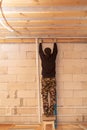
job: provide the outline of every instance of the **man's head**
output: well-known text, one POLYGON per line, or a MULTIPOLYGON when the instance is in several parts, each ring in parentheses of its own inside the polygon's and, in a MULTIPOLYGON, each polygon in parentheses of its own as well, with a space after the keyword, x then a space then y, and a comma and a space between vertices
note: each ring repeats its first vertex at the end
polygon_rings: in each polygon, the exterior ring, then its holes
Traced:
POLYGON ((47 56, 51 55, 51 49, 47 47, 47 48, 44 49, 44 51, 47 56))

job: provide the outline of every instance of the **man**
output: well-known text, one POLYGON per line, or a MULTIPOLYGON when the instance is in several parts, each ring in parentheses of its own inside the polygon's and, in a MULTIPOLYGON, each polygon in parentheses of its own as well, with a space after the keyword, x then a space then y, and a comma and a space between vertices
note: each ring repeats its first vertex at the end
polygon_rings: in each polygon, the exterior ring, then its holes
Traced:
POLYGON ((42 43, 40 43, 39 46, 39 52, 41 60, 42 70, 42 81, 41 79, 42 87, 42 93, 41 91, 43 102, 43 107, 44 115, 48 116, 52 116, 54 113, 54 106, 56 103, 56 84, 55 73, 56 75, 55 69, 56 65, 55 62, 58 50, 57 48, 57 44, 55 43, 54 42, 53 52, 50 51, 52 50, 48 47, 44 49, 44 52, 42 48, 42 43), (49 97, 51 98, 48 98, 49 97))

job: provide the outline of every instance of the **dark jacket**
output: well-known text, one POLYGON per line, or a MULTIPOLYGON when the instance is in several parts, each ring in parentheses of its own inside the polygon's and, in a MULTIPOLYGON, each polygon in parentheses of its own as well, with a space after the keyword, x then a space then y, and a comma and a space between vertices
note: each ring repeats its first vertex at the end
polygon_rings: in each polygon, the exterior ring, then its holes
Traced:
POLYGON ((57 45, 58 44, 54 43, 53 52, 48 56, 45 54, 44 53, 42 47, 42 43, 40 43, 39 46, 39 52, 41 60, 42 68, 42 74, 43 78, 50 78, 55 77, 55 72, 56 74, 55 69, 55 62, 58 50, 57 49, 57 45))

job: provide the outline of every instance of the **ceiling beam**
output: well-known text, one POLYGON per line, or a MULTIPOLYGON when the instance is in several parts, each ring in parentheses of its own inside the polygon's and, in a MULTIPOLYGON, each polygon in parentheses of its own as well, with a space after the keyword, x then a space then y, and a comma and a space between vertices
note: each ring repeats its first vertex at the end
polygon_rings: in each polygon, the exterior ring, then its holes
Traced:
MULTIPOLYGON (((43 43, 51 43, 52 42, 53 43, 54 42, 54 38, 56 38, 58 43, 83 43, 81 44, 86 43, 87 43, 87 38, 83 37, 84 38, 78 37, 70 37, 72 38, 68 37, 39 37, 37 38, 42 38, 43 39, 43 43)), ((21 38, 13 37, 14 38, 10 37, 8 38, 0 39, 0 43, 35 43, 35 38, 25 37, 19 37, 21 38)))

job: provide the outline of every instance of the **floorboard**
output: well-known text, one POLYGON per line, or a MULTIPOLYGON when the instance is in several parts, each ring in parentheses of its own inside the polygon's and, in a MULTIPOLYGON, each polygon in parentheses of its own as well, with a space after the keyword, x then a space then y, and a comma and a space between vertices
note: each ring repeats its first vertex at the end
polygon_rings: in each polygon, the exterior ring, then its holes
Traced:
MULTIPOLYGON (((41 126, 39 125, 11 125, 13 124, 9 125, 2 125, 1 123, 0 128, 0 130, 41 130, 41 126)), ((59 124, 58 128, 56 129, 59 130, 87 130, 87 124, 59 124)), ((50 125, 48 129, 49 130, 50 130, 50 125)))

